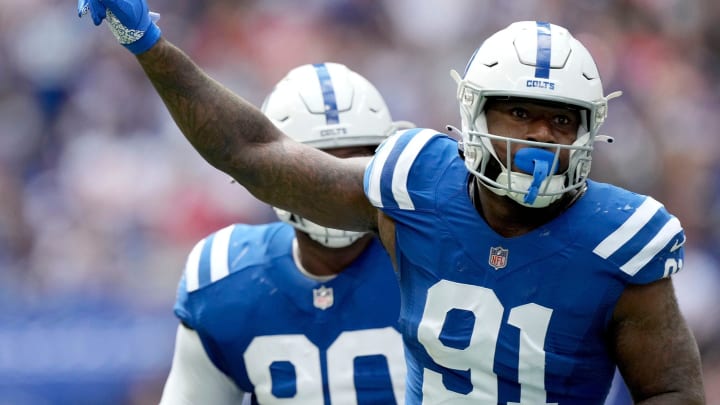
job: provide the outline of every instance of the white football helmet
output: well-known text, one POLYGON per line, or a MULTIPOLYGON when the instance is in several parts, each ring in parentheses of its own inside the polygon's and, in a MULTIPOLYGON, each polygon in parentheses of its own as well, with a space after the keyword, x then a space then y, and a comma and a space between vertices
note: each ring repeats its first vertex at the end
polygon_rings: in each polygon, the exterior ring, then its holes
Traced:
POLYGON ((612 142, 612 138, 597 134, 606 117, 608 100, 622 94, 618 91, 605 97, 596 65, 588 50, 563 27, 543 22, 524 21, 515 23, 491 36, 476 50, 467 65, 463 77, 454 71, 450 73, 458 84, 457 95, 461 114, 465 165, 483 184, 498 195, 505 195, 524 206, 540 208, 548 206, 567 192, 583 187, 590 171, 592 146, 596 140, 612 142), (566 104, 580 110, 581 124, 575 141, 571 146, 515 139, 489 134, 484 109, 488 97, 535 99, 566 104), (510 170, 513 166, 510 154, 502 162, 492 145, 493 141, 505 142, 508 151, 517 143, 526 146, 514 158, 515 166, 528 173, 510 170), (570 159, 568 169, 558 174, 559 159, 561 150, 569 150, 570 159), (492 158, 500 165, 500 174, 496 169, 492 175, 488 168, 492 158))
MULTIPOLYGON (((385 102, 376 88, 365 78, 341 64, 333 63, 301 65, 290 71, 275 87, 265 100, 261 109, 279 129, 299 142, 321 149, 362 146, 376 146, 398 129, 412 127, 410 122, 393 122, 385 102)), ((327 247, 336 248, 349 246, 366 233, 323 227, 290 212, 276 208, 275 211, 281 220, 308 234, 312 239, 327 247)))

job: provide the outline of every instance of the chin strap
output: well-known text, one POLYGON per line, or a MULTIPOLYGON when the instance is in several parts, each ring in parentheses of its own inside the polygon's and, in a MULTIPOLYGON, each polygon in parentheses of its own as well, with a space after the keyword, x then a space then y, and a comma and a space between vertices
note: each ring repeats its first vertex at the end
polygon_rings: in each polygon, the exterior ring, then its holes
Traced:
POLYGON ((463 137, 463 132, 454 126, 450 125, 446 125, 446 130, 448 131, 447 135, 451 136, 450 137, 459 141, 462 141, 463 137))
POLYGON ((463 135, 461 131, 455 127, 451 125, 446 125, 447 135, 458 142, 458 150, 462 157, 464 154, 464 150, 463 135))
POLYGON ((596 135, 595 140, 597 141, 604 142, 610 144, 615 142, 615 141, 614 137, 606 135, 596 135))

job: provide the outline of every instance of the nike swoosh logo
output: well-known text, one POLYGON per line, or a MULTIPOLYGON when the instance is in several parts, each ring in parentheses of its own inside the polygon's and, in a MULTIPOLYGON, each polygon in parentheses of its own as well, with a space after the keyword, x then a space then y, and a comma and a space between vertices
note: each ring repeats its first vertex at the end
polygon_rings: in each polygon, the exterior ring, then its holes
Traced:
POLYGON ((686 236, 684 235, 683 234, 683 239, 680 241, 675 241, 673 245, 670 249, 671 254, 673 252, 674 252, 684 245, 686 240, 686 236))

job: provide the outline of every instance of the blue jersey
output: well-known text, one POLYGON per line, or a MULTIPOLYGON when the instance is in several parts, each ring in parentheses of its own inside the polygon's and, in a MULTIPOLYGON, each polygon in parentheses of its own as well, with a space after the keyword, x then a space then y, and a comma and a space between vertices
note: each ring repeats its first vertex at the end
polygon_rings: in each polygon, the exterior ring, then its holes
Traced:
POLYGON ((296 267, 292 253, 294 229, 283 222, 259 226, 233 225, 217 232, 199 242, 191 252, 179 288, 175 312, 183 323, 197 332, 211 362, 245 392, 252 392, 259 403, 324 404, 391 404, 403 402, 406 369, 401 337, 397 327, 400 303, 398 282, 387 254, 376 239, 350 266, 330 281, 320 282, 306 277, 296 267))
POLYGON ((654 199, 605 184, 589 181, 587 191, 574 205, 550 222, 522 236, 506 238, 493 231, 473 207, 468 191, 470 175, 458 153, 458 142, 430 129, 413 129, 396 134, 382 144, 365 172, 365 191, 370 201, 396 222, 396 251, 402 299, 400 322, 408 358, 407 403, 418 404, 460 403, 507 404, 602 404, 610 386, 615 368, 604 339, 613 310, 626 285, 650 283, 678 271, 682 267, 684 234, 679 222, 654 199))

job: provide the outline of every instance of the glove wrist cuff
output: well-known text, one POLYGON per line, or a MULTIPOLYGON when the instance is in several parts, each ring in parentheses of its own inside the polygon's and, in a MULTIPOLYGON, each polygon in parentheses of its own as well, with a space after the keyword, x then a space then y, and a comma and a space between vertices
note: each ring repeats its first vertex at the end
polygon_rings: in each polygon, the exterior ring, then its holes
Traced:
POLYGON ((144 34, 141 38, 131 43, 127 44, 122 44, 130 51, 136 55, 143 53, 150 49, 160 38, 161 34, 160 28, 153 22, 151 22, 144 34))

